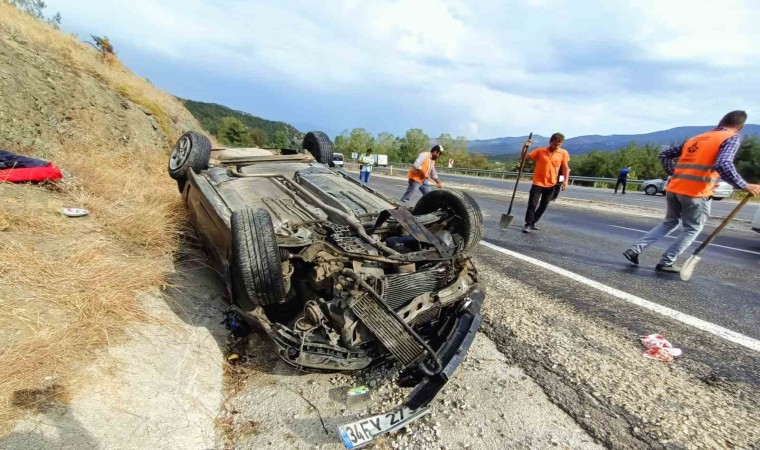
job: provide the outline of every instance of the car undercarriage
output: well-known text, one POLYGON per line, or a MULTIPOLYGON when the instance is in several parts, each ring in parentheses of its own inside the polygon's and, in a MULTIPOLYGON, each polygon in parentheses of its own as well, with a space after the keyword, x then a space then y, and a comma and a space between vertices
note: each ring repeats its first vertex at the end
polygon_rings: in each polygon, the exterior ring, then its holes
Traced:
POLYGON ((454 372, 480 325, 480 309, 484 296, 478 285, 477 272, 468 254, 482 237, 482 215, 474 200, 462 191, 440 190, 425 194, 412 211, 355 180, 344 171, 328 167, 333 155, 324 153, 325 139, 320 140, 315 150, 304 143, 308 151, 266 150, 209 152, 210 165, 200 170, 188 170, 179 182, 192 220, 216 268, 223 276, 235 311, 266 334, 274 344, 281 359, 296 367, 311 370, 358 370, 383 360, 396 359, 405 369, 401 382, 417 387, 407 400, 407 407, 425 406, 454 372))

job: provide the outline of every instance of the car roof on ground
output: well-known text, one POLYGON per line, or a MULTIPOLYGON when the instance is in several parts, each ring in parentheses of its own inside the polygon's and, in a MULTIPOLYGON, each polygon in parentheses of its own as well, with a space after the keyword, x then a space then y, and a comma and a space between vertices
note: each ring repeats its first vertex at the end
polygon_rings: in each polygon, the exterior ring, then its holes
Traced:
POLYGON ((213 149, 213 153, 212 156, 219 161, 223 161, 231 159, 237 159, 254 156, 270 156, 275 154, 274 151, 260 148, 222 148, 220 149, 213 149))

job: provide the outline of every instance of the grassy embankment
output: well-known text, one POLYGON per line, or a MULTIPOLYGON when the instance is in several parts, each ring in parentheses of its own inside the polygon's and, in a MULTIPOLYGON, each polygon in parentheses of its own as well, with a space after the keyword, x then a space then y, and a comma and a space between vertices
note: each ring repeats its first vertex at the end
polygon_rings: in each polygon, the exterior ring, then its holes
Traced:
MULTIPOLYGON (((44 156, 66 171, 66 179, 54 189, 0 183, 0 261, 0 328, 4 328, 0 341, 0 436, 10 430, 15 420, 27 411, 41 408, 53 398, 64 401, 67 394, 86 387, 85 381, 77 376, 78 368, 123 337, 127 324, 152 318, 141 306, 138 296, 165 283, 172 266, 172 255, 177 246, 183 214, 175 184, 165 173, 169 146, 182 131, 183 122, 168 120, 170 116, 190 117, 180 102, 124 68, 118 61, 105 61, 95 49, 0 2, 0 45, 19 48, 45 60, 45 67, 59 68, 61 73, 97 80, 102 89, 118 92, 121 98, 150 111, 161 128, 147 131, 164 135, 157 144, 117 143, 96 123, 73 120, 74 132, 44 144, 44 150, 25 148, 0 141, 0 146, 21 153, 44 156), (89 218, 69 219, 59 214, 59 206, 79 206, 91 210, 89 218)), ((16 117, 20 123, 34 118, 16 117)))

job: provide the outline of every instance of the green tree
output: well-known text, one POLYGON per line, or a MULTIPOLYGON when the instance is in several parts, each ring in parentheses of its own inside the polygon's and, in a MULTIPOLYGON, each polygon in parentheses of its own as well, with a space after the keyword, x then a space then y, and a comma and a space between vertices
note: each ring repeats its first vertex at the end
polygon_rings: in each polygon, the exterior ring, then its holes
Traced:
POLYGON ((745 137, 735 160, 736 167, 740 174, 750 183, 756 183, 760 182, 760 139, 755 135, 745 137))
POLYGON ((389 160, 394 162, 399 161, 399 153, 401 145, 401 141, 391 133, 387 132, 382 132, 377 135, 374 141, 373 149, 376 154, 387 154, 389 160))
POLYGON ((345 158, 350 158, 349 142, 350 144, 350 134, 349 130, 345 130, 339 135, 335 137, 334 144, 334 151, 338 152, 343 154, 345 158))
POLYGON ((408 129, 400 144, 399 155, 399 162, 409 163, 414 161, 418 154, 424 151, 429 150, 430 146, 430 138, 419 128, 408 129))
POLYGON ((259 147, 263 147, 267 145, 269 140, 266 132, 260 128, 253 128, 249 130, 249 134, 250 140, 252 145, 259 147))
POLYGON ((246 147, 251 145, 251 137, 248 128, 237 118, 228 116, 221 119, 218 127, 217 136, 220 142, 226 145, 236 147, 246 147))
POLYGON ((283 130, 277 130, 274 134, 274 138, 270 145, 271 147, 276 148, 288 148, 290 141, 288 137, 287 131, 283 130))
POLYGON ((362 156, 367 149, 372 148, 374 142, 374 138, 369 132, 362 128, 355 128, 350 132, 348 146, 348 152, 355 152, 362 156))

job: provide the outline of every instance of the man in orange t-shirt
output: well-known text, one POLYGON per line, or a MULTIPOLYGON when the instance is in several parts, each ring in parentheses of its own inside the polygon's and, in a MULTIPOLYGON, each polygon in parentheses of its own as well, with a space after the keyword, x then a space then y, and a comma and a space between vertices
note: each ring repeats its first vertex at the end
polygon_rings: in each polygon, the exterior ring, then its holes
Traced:
MULTIPOLYGON (((545 211, 553 195, 554 188, 558 181, 559 174, 563 174, 562 190, 566 189, 569 178, 569 153, 560 147, 565 137, 560 133, 555 133, 551 136, 549 146, 537 149, 526 155, 535 162, 533 184, 530 190, 528 206, 526 213, 523 233, 540 230, 536 225, 545 211)), ((525 144, 526 149, 532 143, 529 139, 525 144)))

